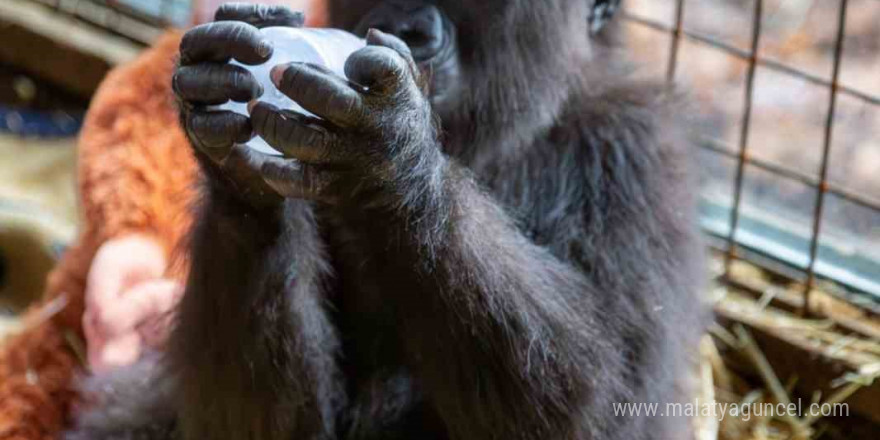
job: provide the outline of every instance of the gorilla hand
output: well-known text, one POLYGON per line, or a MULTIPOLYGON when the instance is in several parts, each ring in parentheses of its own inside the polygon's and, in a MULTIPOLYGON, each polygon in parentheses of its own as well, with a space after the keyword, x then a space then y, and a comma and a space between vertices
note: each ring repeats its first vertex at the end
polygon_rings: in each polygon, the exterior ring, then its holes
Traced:
POLYGON ((258 64, 270 59, 273 49, 271 43, 263 37, 258 28, 273 26, 301 27, 304 21, 302 13, 295 13, 284 7, 231 3, 222 5, 215 13, 215 21, 195 27, 185 34, 181 43, 179 64, 173 76, 172 87, 179 104, 181 124, 211 183, 231 187, 234 195, 255 206, 274 205, 283 199, 263 181, 259 173, 263 158, 242 145, 252 137, 251 122, 246 116, 227 111, 208 111, 207 106, 223 104, 229 100, 245 103, 262 95, 262 88, 252 74, 242 67, 228 64, 229 59, 234 59, 244 64, 258 64))
POLYGON ((421 183, 430 181, 445 163, 436 138, 431 107, 420 86, 418 69, 406 44, 396 37, 373 29, 367 33, 367 46, 351 55, 345 66, 347 80, 318 65, 295 63, 276 66, 272 71, 272 80, 278 89, 320 119, 276 107, 260 101, 250 109, 254 131, 285 156, 265 158, 262 170, 264 179, 282 195, 340 204, 357 199, 359 206, 388 205, 405 202, 408 193, 422 191, 421 183))

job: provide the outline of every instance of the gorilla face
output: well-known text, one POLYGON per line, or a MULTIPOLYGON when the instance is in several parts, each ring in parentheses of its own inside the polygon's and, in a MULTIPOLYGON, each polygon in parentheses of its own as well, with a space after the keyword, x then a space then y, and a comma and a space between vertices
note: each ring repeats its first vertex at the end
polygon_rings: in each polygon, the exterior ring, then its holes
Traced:
POLYGON ((445 132, 461 138, 456 143, 472 143, 478 139, 496 139, 506 133, 538 130, 550 123, 558 107, 568 94, 568 87, 582 68, 581 61, 589 57, 590 45, 588 18, 595 6, 608 0, 329 0, 330 25, 364 36, 371 27, 397 36, 408 44, 420 68, 434 112, 439 116, 445 132), (474 130, 475 122, 485 129, 474 130))

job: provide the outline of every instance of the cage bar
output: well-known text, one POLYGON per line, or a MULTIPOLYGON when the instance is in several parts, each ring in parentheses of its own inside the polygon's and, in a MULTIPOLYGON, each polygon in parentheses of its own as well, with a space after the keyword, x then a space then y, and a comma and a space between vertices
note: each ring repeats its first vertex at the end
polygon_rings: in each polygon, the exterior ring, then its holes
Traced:
POLYGON ((684 6, 685 0, 677 0, 676 4, 674 29, 671 29, 672 34, 669 59, 667 71, 667 81, 671 83, 674 79, 676 71, 679 52, 683 28, 683 22, 684 6))
POLYGON ((804 292, 804 313, 809 313, 810 305, 810 297, 815 280, 815 266, 822 223, 824 202, 827 190, 828 165, 832 143, 834 122, 836 111, 838 88, 845 34, 848 0, 841 0, 838 17, 838 23, 834 54, 833 68, 828 111, 825 128, 822 158, 820 167, 819 182, 816 192, 816 199, 814 209, 812 235, 811 239, 809 263, 807 269, 807 279, 804 292))
POLYGON ((725 279, 729 274, 732 262, 736 255, 737 245, 735 238, 739 220, 745 169, 748 159, 748 142, 750 131, 754 86, 762 27, 761 22, 763 15, 763 0, 755 0, 752 21, 752 28, 751 49, 746 79, 743 113, 741 119, 741 129, 738 150, 738 161, 734 186, 733 205, 730 220, 730 232, 727 238, 728 246, 725 263, 725 279))

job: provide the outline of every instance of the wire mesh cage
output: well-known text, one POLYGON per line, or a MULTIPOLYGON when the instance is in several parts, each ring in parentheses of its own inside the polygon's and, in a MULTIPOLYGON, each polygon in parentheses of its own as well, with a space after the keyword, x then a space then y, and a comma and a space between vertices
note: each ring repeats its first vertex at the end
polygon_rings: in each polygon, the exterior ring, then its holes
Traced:
MULTIPOLYGON (((714 242, 725 254, 724 281, 734 260, 744 258, 776 270, 781 270, 802 281, 803 311, 807 313, 811 295, 819 279, 827 279, 845 287, 845 295, 874 306, 880 298, 880 268, 875 239, 880 228, 880 193, 874 185, 853 189, 852 179, 834 179, 850 172, 846 165, 832 164, 838 133, 849 128, 841 126, 841 101, 854 102, 867 114, 880 110, 880 36, 860 57, 868 59, 868 76, 873 69, 876 80, 857 82, 855 86, 841 79, 845 58, 850 18, 867 14, 869 38, 880 34, 880 3, 875 0, 804 0, 784 2, 767 0, 730 1, 716 0, 668 0, 669 9, 630 1, 623 14, 629 25, 652 30, 669 36, 663 65, 667 80, 673 82, 682 69, 683 45, 695 45, 704 61, 718 54, 741 63, 743 72, 742 85, 734 101, 739 101, 738 112, 728 111, 728 119, 737 125, 735 132, 728 136, 707 135, 706 130, 696 130, 697 144, 709 157, 708 162, 722 160, 731 162, 731 175, 714 178, 731 180, 725 207, 713 210, 713 197, 704 195, 701 210, 703 225, 715 238, 714 242), (756 102, 768 93, 767 89, 759 90, 757 85, 762 76, 766 78, 777 77, 807 85, 803 88, 778 86, 769 91, 779 95, 775 99, 804 100, 804 106, 816 107, 817 100, 808 100, 800 93, 807 87, 812 87, 812 93, 822 95, 818 108, 808 109, 814 114, 821 112, 821 116, 813 118, 812 127, 822 127, 811 136, 817 138, 818 156, 809 166, 796 166, 764 153, 775 145, 753 135, 755 123, 764 122, 755 113, 756 102), (799 6, 805 14, 820 15, 813 19, 828 28, 823 50, 829 54, 830 65, 815 63, 807 68, 775 56, 765 43, 770 6, 776 11, 799 6), (804 224, 805 232, 799 235, 777 218, 773 204, 761 216, 749 208, 749 174, 755 179, 773 180, 762 191, 790 186, 809 189, 812 194, 797 201, 798 220, 804 224), (723 32, 697 30, 694 23, 702 17, 686 14, 688 7, 715 7, 716 26, 739 22, 744 31, 739 39, 726 38, 723 32), (860 218, 861 225, 849 231, 828 221, 831 203, 847 203, 848 211, 844 219, 860 218), (835 235, 847 235, 845 239, 829 238, 835 235)), ((880 137, 872 130, 880 120, 876 118, 859 134, 859 144, 852 149, 866 157, 880 150, 880 137)), ((798 36, 801 49, 822 37, 804 31, 805 23, 801 22, 798 36)), ((865 167, 880 173, 880 163, 866 159, 865 167)), ((777 126, 772 128, 784 144, 785 136, 777 126)), ((790 142, 797 143, 799 134, 794 134, 790 142)), ((714 86, 695 84, 696 88, 714 86)))

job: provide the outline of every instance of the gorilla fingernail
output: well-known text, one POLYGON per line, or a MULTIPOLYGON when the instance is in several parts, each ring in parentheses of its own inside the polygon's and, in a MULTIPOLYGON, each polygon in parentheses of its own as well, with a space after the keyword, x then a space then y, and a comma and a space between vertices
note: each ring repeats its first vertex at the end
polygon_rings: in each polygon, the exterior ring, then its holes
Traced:
POLYGON ((257 51, 258 55, 264 58, 271 56, 273 50, 273 46, 271 42, 267 40, 262 40, 257 47, 257 51))

